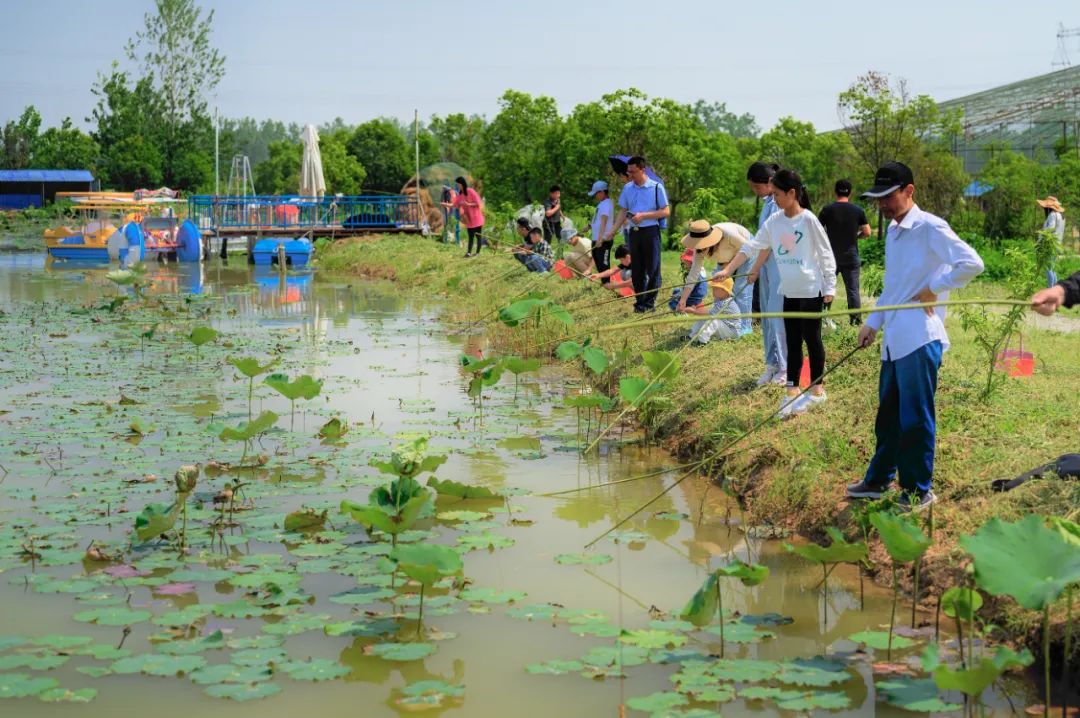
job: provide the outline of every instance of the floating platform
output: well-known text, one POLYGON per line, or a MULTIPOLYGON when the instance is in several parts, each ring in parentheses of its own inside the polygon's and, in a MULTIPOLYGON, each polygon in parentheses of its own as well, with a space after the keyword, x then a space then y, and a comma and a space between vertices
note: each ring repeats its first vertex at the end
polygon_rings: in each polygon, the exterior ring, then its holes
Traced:
POLYGON ((305 267, 309 262, 313 251, 312 242, 306 238, 296 239, 285 237, 265 237, 256 241, 251 251, 253 262, 256 266, 270 266, 276 264, 281 265, 283 261, 285 265, 295 268, 305 267))

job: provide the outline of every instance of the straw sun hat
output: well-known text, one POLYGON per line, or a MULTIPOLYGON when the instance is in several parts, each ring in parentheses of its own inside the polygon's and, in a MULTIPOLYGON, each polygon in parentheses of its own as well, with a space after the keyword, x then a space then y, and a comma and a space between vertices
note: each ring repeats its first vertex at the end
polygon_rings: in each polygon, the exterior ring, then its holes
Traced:
POLYGON ((1042 207, 1052 209, 1058 212, 1064 213, 1065 210, 1057 198, 1053 196, 1049 196, 1045 199, 1040 199, 1035 201, 1042 207))
POLYGON ((682 239, 683 246, 690 250, 697 250, 706 249, 718 244, 723 244, 711 255, 717 262, 726 263, 730 261, 746 241, 752 238, 748 230, 735 223, 729 222, 721 222, 714 226, 706 220, 695 220, 689 223, 688 232, 682 239))

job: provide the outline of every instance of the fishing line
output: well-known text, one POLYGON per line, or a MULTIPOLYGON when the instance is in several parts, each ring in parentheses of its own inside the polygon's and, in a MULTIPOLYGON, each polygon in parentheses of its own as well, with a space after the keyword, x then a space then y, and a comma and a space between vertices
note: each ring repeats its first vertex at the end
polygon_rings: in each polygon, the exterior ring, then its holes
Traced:
MULTIPOLYGON (((713 453, 697 462, 670 485, 633 512, 619 521, 599 536, 585 545, 586 549, 590 548, 668 493, 688 477, 694 473, 694 469, 716 459, 732 447, 764 426, 775 418, 785 409, 810 391, 811 387, 807 387, 791 397, 776 410, 713 453)), ((862 347, 855 347, 823 373, 818 381, 819 382, 849 361, 862 347)))

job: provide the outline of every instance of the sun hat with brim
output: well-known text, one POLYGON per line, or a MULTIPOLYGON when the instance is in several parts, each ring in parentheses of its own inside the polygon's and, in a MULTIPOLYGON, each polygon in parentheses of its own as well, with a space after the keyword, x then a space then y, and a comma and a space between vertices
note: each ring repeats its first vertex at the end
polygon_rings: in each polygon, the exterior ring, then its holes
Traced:
POLYGON ((907 165, 899 162, 888 162, 881 166, 876 172, 873 186, 861 195, 867 198, 881 198, 889 195, 896 191, 914 183, 913 173, 907 165))
POLYGON ((1064 214, 1065 209, 1057 198, 1053 196, 1048 196, 1047 198, 1035 200, 1038 204, 1045 209, 1051 209, 1064 214))
POLYGON ((718 243, 722 239, 723 234, 722 230, 716 229, 706 220, 692 220, 688 226, 689 231, 682 239, 683 246, 688 249, 697 250, 708 248, 718 243))
POLYGON ((729 277, 727 278, 721 279, 714 277, 708 281, 709 286, 713 288, 717 288, 725 290, 729 295, 733 293, 733 279, 729 277))

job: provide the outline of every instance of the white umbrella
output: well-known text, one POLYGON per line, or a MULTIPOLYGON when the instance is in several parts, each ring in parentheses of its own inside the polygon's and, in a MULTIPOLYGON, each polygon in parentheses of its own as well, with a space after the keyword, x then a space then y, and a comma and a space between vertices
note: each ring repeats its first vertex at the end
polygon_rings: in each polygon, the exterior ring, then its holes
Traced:
POLYGON ((302 162, 299 192, 300 196, 307 196, 322 197, 326 190, 319 146, 319 135, 314 125, 309 124, 304 127, 301 140, 304 146, 302 162))

